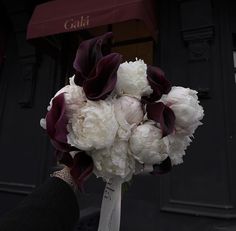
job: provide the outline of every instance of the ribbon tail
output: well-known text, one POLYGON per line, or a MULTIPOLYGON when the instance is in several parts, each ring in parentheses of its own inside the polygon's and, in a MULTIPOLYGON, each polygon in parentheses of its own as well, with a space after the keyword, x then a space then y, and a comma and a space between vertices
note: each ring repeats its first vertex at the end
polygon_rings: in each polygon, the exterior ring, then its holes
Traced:
POLYGON ((120 229, 120 225, 121 209, 121 186, 122 184, 119 185, 120 188, 119 189, 118 188, 119 192, 117 195, 115 206, 112 212, 111 219, 111 226, 110 230, 115 231, 119 231, 120 229))
POLYGON ((122 180, 121 180, 117 178, 113 178, 107 183, 104 191, 102 204, 101 209, 98 231, 119 231, 120 227, 121 206, 121 192, 122 180))

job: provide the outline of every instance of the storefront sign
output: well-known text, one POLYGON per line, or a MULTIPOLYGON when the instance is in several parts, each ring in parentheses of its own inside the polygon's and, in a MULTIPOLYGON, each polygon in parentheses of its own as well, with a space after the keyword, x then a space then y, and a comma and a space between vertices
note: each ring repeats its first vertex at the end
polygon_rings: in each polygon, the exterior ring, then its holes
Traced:
POLYGON ((65 30, 76 30, 85 28, 89 26, 90 21, 89 16, 82 16, 79 18, 72 18, 68 19, 64 22, 64 26, 65 30))

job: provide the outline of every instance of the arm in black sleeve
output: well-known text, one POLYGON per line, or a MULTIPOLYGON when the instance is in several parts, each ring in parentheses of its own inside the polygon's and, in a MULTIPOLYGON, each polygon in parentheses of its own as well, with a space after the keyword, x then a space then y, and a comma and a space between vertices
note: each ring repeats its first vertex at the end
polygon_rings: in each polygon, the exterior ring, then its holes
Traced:
POLYGON ((76 197, 73 191, 67 183, 60 179, 55 177, 52 177, 45 183, 30 195, 22 202, 12 211, 4 218, 0 222, 0 231, 48 231, 46 230, 55 231, 69 231, 73 230, 74 226, 79 218, 79 209, 76 197))

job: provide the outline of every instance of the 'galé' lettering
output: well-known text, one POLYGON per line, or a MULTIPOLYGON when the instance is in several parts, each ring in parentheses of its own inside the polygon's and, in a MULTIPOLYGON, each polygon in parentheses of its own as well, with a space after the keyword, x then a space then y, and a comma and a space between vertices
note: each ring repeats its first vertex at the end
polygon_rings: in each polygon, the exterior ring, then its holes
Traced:
POLYGON ((73 18, 67 19, 64 23, 64 28, 67 30, 74 30, 84 28, 89 26, 89 16, 82 16, 79 18, 75 18, 77 19, 73 18))

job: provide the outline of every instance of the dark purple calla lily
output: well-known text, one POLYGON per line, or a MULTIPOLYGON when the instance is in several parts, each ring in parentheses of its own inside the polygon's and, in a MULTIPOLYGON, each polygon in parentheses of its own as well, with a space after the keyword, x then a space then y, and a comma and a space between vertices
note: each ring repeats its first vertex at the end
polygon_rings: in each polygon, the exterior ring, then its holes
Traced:
POLYGON ((69 144, 65 143, 55 140, 54 141, 51 137, 51 143, 56 150, 63 152, 67 152, 72 151, 71 148, 71 146, 69 144))
POLYGON ((86 97, 90 100, 103 100, 114 90, 117 79, 117 71, 120 64, 122 60, 122 56, 120 54, 114 53, 104 56, 102 48, 106 43, 112 36, 111 31, 101 36, 82 42, 79 47, 77 51, 76 57, 73 65, 76 71, 76 74, 74 80, 75 84, 83 87, 86 97))
POLYGON ((159 103, 153 103, 147 104, 146 108, 147 114, 148 119, 154 120, 155 122, 160 123, 161 128, 163 137, 168 135, 172 133, 174 130, 175 119, 175 115, 173 111, 167 106, 161 102, 157 102, 159 103))
POLYGON ((68 132, 66 128, 68 121, 68 119, 66 115, 66 108, 64 96, 64 93, 61 93, 52 100, 52 106, 49 112, 47 113, 46 118, 46 125, 47 123, 46 129, 48 134, 51 139, 51 142, 54 147, 58 150, 64 152, 70 151, 71 149, 70 145, 67 142, 67 136, 68 132))
POLYGON ((147 100, 150 102, 153 102, 159 100, 163 94, 168 94, 171 89, 171 83, 165 78, 165 74, 164 73, 160 68, 151 66, 148 66, 147 71, 147 78, 150 85, 153 91, 153 92, 147 100))
POLYGON ((83 190, 83 185, 86 180, 92 173, 94 165, 93 162, 92 158, 89 156, 84 152, 78 152, 80 153, 76 154, 73 160, 73 165, 70 172, 73 178, 80 189, 83 190))
POLYGON ((73 166, 73 159, 69 152, 64 152, 56 151, 56 155, 57 159, 59 162, 60 163, 65 165, 70 168, 73 166))
POLYGON ((117 71, 122 59, 121 55, 116 53, 112 53, 102 58, 97 64, 96 68, 95 70, 94 68, 89 77, 89 79, 84 82, 83 88, 87 98, 90 100, 102 100, 106 98, 113 90, 115 87, 117 80, 117 71))
POLYGON ((77 185, 79 189, 83 190, 83 185, 86 180, 92 173, 94 165, 93 162, 92 158, 89 156, 84 152, 78 152, 73 159, 69 152, 64 152, 56 151, 56 154, 57 158, 61 164, 63 164, 70 168, 70 173, 77 185))
POLYGON ((109 32, 101 36, 88 40, 82 42, 79 47, 77 51, 76 57, 74 61, 73 66, 76 71, 75 80, 74 79, 76 85, 82 86, 84 81, 87 79, 90 73, 95 67, 97 63, 103 56, 102 49, 102 45, 107 42, 108 39, 112 38, 112 32, 109 32))
POLYGON ((168 173, 170 170, 171 172, 172 166, 171 161, 169 157, 167 157, 161 164, 157 164, 153 165, 153 172, 152 170, 151 174, 156 176, 157 175, 168 173))

